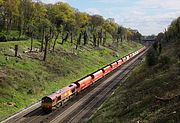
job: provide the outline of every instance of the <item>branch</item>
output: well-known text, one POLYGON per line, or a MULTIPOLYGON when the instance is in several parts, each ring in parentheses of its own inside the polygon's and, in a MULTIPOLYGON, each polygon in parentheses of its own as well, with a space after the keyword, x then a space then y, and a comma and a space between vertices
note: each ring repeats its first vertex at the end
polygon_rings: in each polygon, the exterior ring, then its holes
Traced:
POLYGON ((170 101, 176 98, 180 98, 180 94, 174 96, 169 98, 164 98, 156 96, 155 95, 155 99, 165 102, 170 101))

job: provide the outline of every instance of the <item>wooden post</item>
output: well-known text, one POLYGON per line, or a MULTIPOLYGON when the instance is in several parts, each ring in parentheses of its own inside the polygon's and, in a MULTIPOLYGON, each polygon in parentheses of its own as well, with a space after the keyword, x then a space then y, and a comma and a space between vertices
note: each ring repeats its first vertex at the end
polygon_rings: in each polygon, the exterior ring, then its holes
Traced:
POLYGON ((18 51, 18 45, 15 45, 15 57, 17 57, 18 51))

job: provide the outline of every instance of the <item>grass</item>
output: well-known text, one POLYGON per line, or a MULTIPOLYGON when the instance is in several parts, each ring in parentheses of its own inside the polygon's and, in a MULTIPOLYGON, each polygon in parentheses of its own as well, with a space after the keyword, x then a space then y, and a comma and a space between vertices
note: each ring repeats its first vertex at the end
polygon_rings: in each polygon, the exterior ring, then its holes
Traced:
MULTIPOLYGON (((31 55, 22 52, 26 50, 30 47, 30 41, 19 41, 17 42, 1 42, 0 45, 0 98, 0 119, 4 118, 39 100, 44 96, 73 82, 90 73, 119 58, 124 55, 136 50, 143 46, 133 42, 124 42, 115 50, 110 49, 107 47, 93 48, 90 42, 90 44, 86 46, 82 46, 77 50, 75 50, 75 46, 67 42, 63 45, 57 44, 55 52, 49 52, 47 58, 46 62, 41 61, 30 57, 31 55), (19 45, 19 52, 23 59, 13 57, 14 55, 14 45, 19 45)), ((39 48, 41 43, 35 40, 33 44, 33 47, 39 48)))
POLYGON ((169 123, 174 123, 179 122, 179 116, 180 112, 179 112, 180 78, 180 58, 178 54, 180 44, 178 40, 172 43, 169 43, 163 46, 163 50, 158 62, 155 66, 149 67, 144 63, 137 67, 131 74, 127 81, 122 84, 114 93, 111 97, 106 100, 105 102, 99 109, 91 118, 88 123, 119 123, 141 122, 146 123, 146 122, 169 123), (165 62, 165 59, 168 59, 167 62, 165 62))

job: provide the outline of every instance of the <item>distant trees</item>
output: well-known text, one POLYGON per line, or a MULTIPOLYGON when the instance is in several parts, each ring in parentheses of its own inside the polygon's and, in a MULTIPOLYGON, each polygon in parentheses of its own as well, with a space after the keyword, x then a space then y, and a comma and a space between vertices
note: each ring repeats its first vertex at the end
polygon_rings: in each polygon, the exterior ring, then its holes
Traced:
POLYGON ((37 0, 36 2, 29 0, 0 0, 0 23, 1 31, 18 30, 19 32, 19 38, 22 34, 26 34, 31 37, 32 33, 31 32, 35 32, 34 38, 41 36, 42 45, 45 38, 45 34, 47 27, 53 27, 55 31, 51 32, 53 36, 57 37, 61 36, 62 41, 61 44, 64 44, 70 36, 71 42, 72 42, 76 35, 78 40, 80 37, 84 39, 84 45, 86 45, 89 37, 93 39, 94 46, 98 46, 101 44, 105 45, 107 33, 112 36, 113 40, 121 38, 131 36, 127 34, 133 30, 122 28, 124 27, 120 26, 111 18, 105 20, 102 16, 98 15, 90 15, 86 13, 80 12, 67 4, 68 3, 59 2, 55 4, 45 4, 37 0), (36 26, 32 31, 32 25, 36 26))
MULTIPOLYGON (((157 63, 161 63, 161 65, 167 66, 167 65, 172 62, 170 62, 170 58, 165 55, 161 56, 162 48, 166 43, 170 43, 174 41, 179 41, 180 35, 180 17, 176 18, 178 19, 173 20, 171 24, 170 25, 166 31, 166 28, 164 33, 160 32, 162 33, 160 33, 156 36, 156 40, 154 44, 153 43, 153 47, 148 51, 146 58, 146 61, 147 65, 151 67, 152 66, 156 65, 157 63)), ((153 35, 151 36, 149 37, 151 38, 155 38, 155 36, 153 35)))
POLYGON ((86 45, 88 40, 88 36, 87 33, 88 29, 87 29, 89 22, 89 17, 86 13, 82 13, 78 11, 76 11, 75 14, 75 24, 73 30, 75 31, 74 33, 78 35, 76 46, 76 50, 81 43, 81 40, 83 37, 84 41, 84 45, 86 45))
POLYGON ((156 41, 161 42, 165 41, 168 42, 171 40, 172 42, 173 39, 180 38, 180 17, 176 18, 178 19, 173 20, 167 29, 166 28, 163 34, 162 32, 157 35, 156 40, 156 41))
POLYGON ((92 17, 91 15, 90 24, 90 29, 93 37, 93 41, 94 47, 98 46, 98 48, 102 40, 103 35, 102 32, 103 34, 102 30, 103 26, 102 28, 104 22, 104 18, 102 16, 98 15, 93 15, 92 17))
MULTIPOLYGON (((58 2, 54 4, 45 4, 37 0, 36 1, 30 0, 0 0, 0 32, 8 32, 12 30, 19 31, 19 38, 23 34, 31 38, 31 49, 32 51, 33 40, 34 38, 39 40, 41 43, 40 52, 45 51, 46 43, 48 44, 48 49, 54 51, 57 43, 57 39, 61 39, 62 46, 69 39, 71 43, 76 45, 76 49, 78 49, 79 45, 86 45, 90 41, 93 43, 94 47, 98 47, 101 45, 105 46, 107 42, 107 38, 110 36, 113 40, 113 42, 117 41, 117 44, 121 39, 121 42, 126 39, 127 40, 134 40, 141 37, 140 33, 134 33, 134 31, 130 29, 125 28, 119 25, 111 18, 105 19, 100 15, 90 15, 86 13, 78 11, 77 9, 72 8, 68 3, 58 2), (48 43, 46 40, 47 34, 49 38, 48 43)), ((5 38, 0 35, 0 39, 5 38)))
POLYGON ((176 20, 172 21, 172 23, 171 24, 165 32, 167 40, 170 39, 175 38, 179 38, 180 36, 180 18, 179 16, 176 20))
POLYGON ((1 0, 0 1, 0 33, 4 28, 4 23, 5 21, 4 22, 5 19, 3 11, 3 2, 5 1, 1 0))
POLYGON ((1 0, 2 7, 1 16, 2 14, 4 19, 3 21, 5 22, 3 22, 5 26, 4 26, 7 32, 12 29, 12 26, 17 27, 18 22, 14 20, 18 20, 19 15, 20 13, 19 9, 20 5, 20 0, 3 0, 2 2, 1 0))

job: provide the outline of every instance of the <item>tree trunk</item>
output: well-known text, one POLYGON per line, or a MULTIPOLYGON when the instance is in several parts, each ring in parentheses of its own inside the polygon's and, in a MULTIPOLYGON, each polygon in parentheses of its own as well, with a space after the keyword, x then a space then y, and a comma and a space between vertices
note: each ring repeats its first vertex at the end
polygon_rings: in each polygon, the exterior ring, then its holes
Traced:
POLYGON ((87 32, 85 30, 84 32, 84 45, 86 45, 88 40, 87 32))
POLYGON ((8 21, 7 19, 7 30, 5 31, 9 32, 9 31, 11 27, 10 28, 11 24, 11 17, 8 21))
POLYGON ((119 37, 117 37, 117 46, 119 43, 119 37))
POLYGON ((71 39, 71 43, 73 43, 73 33, 72 32, 70 33, 71 39))
POLYGON ((100 44, 100 37, 98 37, 97 41, 97 45, 99 48, 100 44))
MULTIPOLYGON (((180 33, 180 23, 179 25, 180 21, 178 18, 177 23, 177 34, 178 34, 180 33)), ((178 35, 176 35, 178 36, 180 35, 178 35)))
POLYGON ((51 27, 50 29, 50 36, 49 37, 50 39, 48 43, 48 50, 50 50, 53 37, 54 37, 54 34, 51 27))
POLYGON ((105 35, 103 39, 103 45, 104 47, 106 42, 107 36, 107 32, 105 32, 105 35))
POLYGON ((77 39, 76 49, 77 51, 79 44, 80 46, 81 42, 82 33, 80 32, 78 40, 77 39))
POLYGON ((42 31, 42 33, 41 46, 40 52, 42 52, 44 47, 44 42, 45 34, 45 30, 43 26, 42 31))
POLYGON ((56 43, 57 43, 57 40, 59 36, 59 32, 56 36, 55 41, 54 39, 53 50, 54 51, 56 43))
POLYGON ((68 31, 64 40, 66 43, 67 41, 69 36, 69 32, 68 31))
POLYGON ((23 21, 21 17, 19 17, 19 22, 18 26, 19 32, 19 39, 21 37, 23 28, 23 21))
POLYGON ((50 40, 48 36, 45 36, 45 48, 43 60, 44 62, 46 59, 48 46, 48 41, 50 40))
POLYGON ((12 28, 12 17, 10 20, 9 26, 9 30, 13 29, 12 28))
POLYGON ((3 16, 2 15, 2 20, 0 30, 1 32, 5 29, 6 25, 5 17, 3 16))
POLYGON ((62 43, 61 43, 63 46, 64 42, 66 42, 69 36, 69 32, 67 32, 65 38, 62 38, 62 43))
POLYGON ((93 42, 95 48, 96 46, 96 37, 94 33, 93 35, 93 42))
POLYGON ((31 46, 30 51, 32 51, 33 47, 33 33, 31 31, 31 46))
POLYGON ((169 42, 169 41, 166 29, 165 30, 165 37, 167 42, 169 42))
POLYGON ((103 30, 101 28, 100 35, 100 44, 102 44, 103 36, 103 30))
POLYGON ((64 32, 62 30, 61 41, 62 41, 61 43, 63 46, 64 41, 63 43, 64 37, 64 32))

